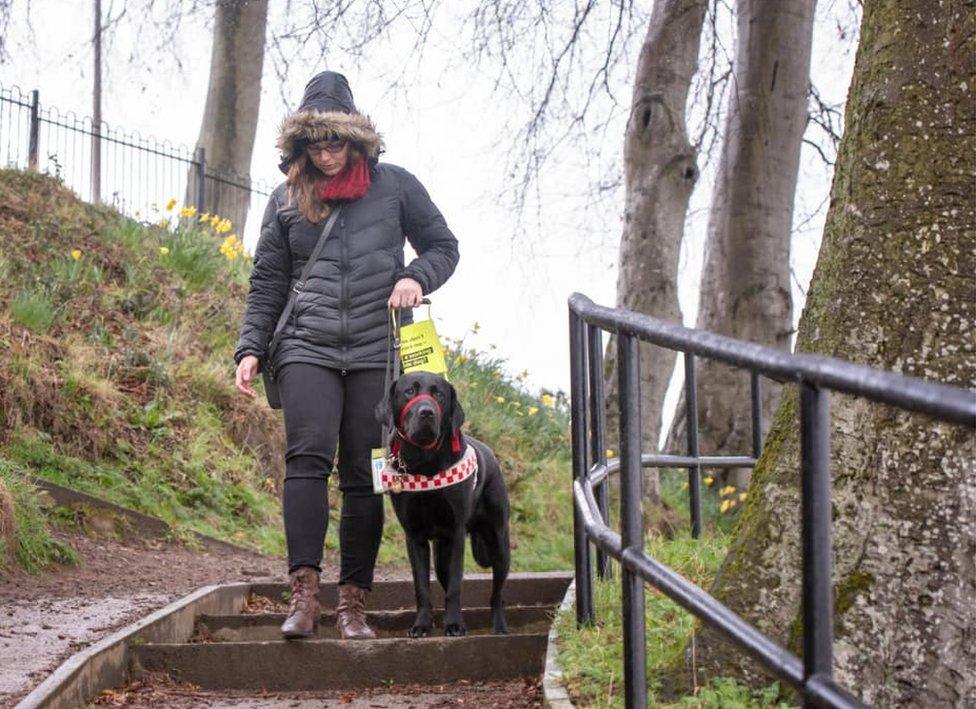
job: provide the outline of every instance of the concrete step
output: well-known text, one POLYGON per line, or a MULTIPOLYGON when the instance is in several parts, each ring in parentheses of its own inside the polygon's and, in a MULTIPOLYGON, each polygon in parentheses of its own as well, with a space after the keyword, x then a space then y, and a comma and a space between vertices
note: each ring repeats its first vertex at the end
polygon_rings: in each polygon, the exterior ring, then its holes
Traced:
MULTIPOLYGON (((198 616, 195 632, 191 642, 229 642, 274 641, 281 640, 280 625, 285 621, 286 613, 264 613, 262 614, 206 615, 198 616)), ((547 633, 555 612, 555 607, 551 605, 519 606, 506 609, 506 620, 510 633, 547 633)), ((414 622, 416 616, 415 609, 403 610, 381 610, 367 611, 367 622, 379 637, 403 637, 414 622)), ((492 633, 491 611, 489 607, 463 609, 463 618, 469 634, 478 635, 492 633)), ((339 638, 334 611, 330 610, 322 613, 319 623, 317 639, 339 638)), ((434 611, 434 635, 440 635, 443 627, 443 611, 434 611)))
POLYGON ((548 636, 544 633, 505 635, 472 635, 454 638, 438 637, 419 639, 380 639, 361 641, 326 640, 168 644, 150 644, 131 647, 137 667, 148 671, 165 672, 178 681, 190 682, 204 689, 313 690, 391 686, 408 683, 439 684, 461 680, 492 680, 541 675, 548 636))

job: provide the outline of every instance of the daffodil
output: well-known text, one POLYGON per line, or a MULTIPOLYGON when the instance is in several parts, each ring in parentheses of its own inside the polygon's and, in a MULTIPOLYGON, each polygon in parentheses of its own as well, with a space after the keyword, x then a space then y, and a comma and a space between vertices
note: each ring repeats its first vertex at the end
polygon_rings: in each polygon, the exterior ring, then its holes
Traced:
POLYGON ((169 228, 170 220, 167 218, 165 218, 161 220, 160 219, 159 226, 165 229, 169 228))
POLYGON ((740 501, 744 502, 745 501, 747 497, 747 493, 745 492, 741 492, 738 497, 740 501))
POLYGON ((503 396, 496 396, 495 398, 496 402, 500 404, 505 402, 505 397, 503 396))
POLYGON ((689 483, 686 481, 682 483, 681 489, 683 490, 687 490, 689 486, 689 483))
POLYGON ((723 497, 731 495, 735 493, 736 489, 734 486, 730 485, 720 489, 719 495, 723 497))
POLYGON ((188 207, 184 207, 180 210, 179 215, 182 218, 192 218, 196 215, 197 211, 195 207, 190 206, 188 207))
POLYGON ((199 215, 199 221, 201 222, 205 222, 209 221, 210 217, 210 213, 203 213, 199 215))
POLYGON ((77 249, 73 249, 70 253, 72 259, 76 261, 80 259, 82 254, 81 250, 77 249))
POLYGON ((168 254, 170 251, 169 247, 162 246, 160 248, 159 246, 159 251, 160 255, 164 256, 168 254))
POLYGON ((215 232, 220 233, 224 233, 231 230, 232 224, 230 220, 226 219, 222 219, 214 225, 215 232))
POLYGON ((175 206, 177 202, 176 198, 171 198, 167 203, 165 209, 167 211, 171 211, 175 206))
POLYGON ((555 400, 553 396, 545 392, 540 398, 542 403, 546 406, 550 408, 554 408, 555 404, 555 400))
POLYGON ((530 416, 535 416, 538 412, 539 411, 538 407, 533 406, 529 406, 527 410, 527 414, 530 416))
POLYGON ((615 451, 612 449, 608 448, 605 452, 607 458, 609 459, 615 457, 615 451))
POLYGON ((710 486, 714 483, 714 478, 710 475, 709 475, 705 477, 703 481, 706 486, 710 486))
POLYGON ((720 507, 720 511, 721 513, 725 513, 730 507, 731 500, 726 499, 722 501, 720 507))

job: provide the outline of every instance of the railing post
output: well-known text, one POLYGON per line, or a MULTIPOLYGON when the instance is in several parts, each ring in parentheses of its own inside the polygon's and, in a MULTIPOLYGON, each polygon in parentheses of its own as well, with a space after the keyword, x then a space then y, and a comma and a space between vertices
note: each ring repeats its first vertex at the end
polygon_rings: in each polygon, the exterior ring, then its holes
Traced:
POLYGON ((831 493, 829 435, 829 393, 803 381, 800 386, 801 465, 801 491, 802 557, 803 645, 804 682, 817 674, 823 679, 830 679, 832 674, 833 595, 832 588, 831 493))
POLYGON ((39 91, 35 88, 31 93, 30 117, 29 132, 28 159, 28 169, 34 171, 38 169, 39 135, 39 91))
MULTIPOLYGON (((603 377, 603 363, 602 330, 596 325, 587 325, 589 351, 588 364, 589 369, 591 440, 591 463, 606 463, 606 432, 605 397, 603 377)), ((609 521, 608 477, 605 477, 594 493, 604 524, 609 521)), ((596 554, 597 573, 601 579, 611 578, 610 556, 598 548, 596 554)))
POLYGON ((759 376, 757 370, 751 370, 752 425, 753 458, 760 458, 762 446, 762 419, 761 392, 759 376))
POLYGON ((198 146, 195 151, 196 182, 195 189, 195 206, 200 213, 207 212, 205 202, 206 156, 204 146, 198 146))
POLYGON ((638 340, 630 334, 619 331, 617 341, 619 392, 620 450, 621 541, 624 560, 621 564, 623 616, 623 639, 625 694, 625 706, 629 709, 646 707, 645 622, 643 580, 629 568, 625 560, 628 553, 643 553, 641 436, 640 386, 638 340))
MULTIPOLYGON (((573 470, 573 482, 584 479, 587 474, 586 407, 586 372, 585 365, 586 349, 584 325, 580 317, 570 308, 569 313, 571 397, 571 427, 573 470)), ((582 515, 576 504, 574 495, 573 511, 574 529, 574 553, 577 625, 590 625, 594 622, 591 553, 582 515)))
MULTIPOLYGON (((696 375, 694 354, 690 352, 684 352, 685 378, 685 392, 687 425, 686 425, 688 453, 690 457, 699 458, 696 375)), ((698 539, 701 532, 701 495, 700 490, 701 466, 697 464, 688 468, 689 499, 692 533, 693 539, 698 539)))

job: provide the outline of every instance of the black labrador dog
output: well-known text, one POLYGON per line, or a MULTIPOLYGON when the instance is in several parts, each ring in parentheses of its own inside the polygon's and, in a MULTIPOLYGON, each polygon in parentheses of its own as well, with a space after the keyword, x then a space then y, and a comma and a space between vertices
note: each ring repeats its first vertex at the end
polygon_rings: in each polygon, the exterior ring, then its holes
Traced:
POLYGON ((390 430, 394 467, 410 481, 401 491, 391 493, 392 505, 406 535, 406 542, 414 580, 418 616, 408 634, 412 637, 430 636, 432 628, 432 607, 430 593, 430 545, 432 541, 436 576, 445 592, 444 634, 450 636, 465 635, 466 629, 462 617, 461 589, 466 534, 470 534, 474 559, 480 566, 492 568, 493 580, 490 602, 494 633, 507 633, 501 592, 510 568, 509 519, 509 500, 499 463, 490 448, 480 441, 461 433, 464 413, 453 386, 442 377, 424 372, 403 374, 392 383, 386 397, 377 407, 377 416, 390 430), (462 469, 461 482, 450 482, 444 475, 462 469), (423 486, 433 486, 446 481, 450 484, 432 489, 417 489, 423 486), (471 464, 476 461, 477 469, 471 473, 471 464))

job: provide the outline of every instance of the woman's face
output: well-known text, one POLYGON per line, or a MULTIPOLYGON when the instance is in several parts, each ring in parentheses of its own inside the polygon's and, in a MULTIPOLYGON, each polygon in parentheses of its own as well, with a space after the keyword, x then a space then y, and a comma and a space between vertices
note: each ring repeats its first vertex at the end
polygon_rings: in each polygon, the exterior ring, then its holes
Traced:
POLYGON ((348 141, 322 141, 308 145, 306 151, 310 159, 317 169, 330 178, 338 174, 349 162, 351 149, 348 141))

